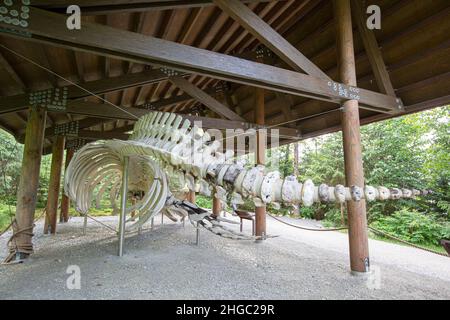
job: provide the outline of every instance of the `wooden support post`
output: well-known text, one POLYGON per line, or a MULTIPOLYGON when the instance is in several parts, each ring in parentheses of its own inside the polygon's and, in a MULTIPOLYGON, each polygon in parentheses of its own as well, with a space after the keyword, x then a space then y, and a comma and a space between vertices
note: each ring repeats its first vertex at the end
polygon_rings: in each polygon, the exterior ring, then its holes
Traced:
POLYGON ((294 145, 294 168, 293 172, 296 177, 299 175, 299 142, 295 142, 294 145))
POLYGON ((212 212, 215 217, 219 217, 221 212, 222 208, 220 201, 220 199, 214 196, 213 199, 213 205, 212 212))
POLYGON ((128 196, 129 164, 129 157, 125 155, 123 162, 122 184, 121 187, 121 201, 120 210, 118 239, 119 241, 118 252, 118 256, 122 258, 124 251, 125 232, 126 228, 126 218, 127 200, 128 196))
POLYGON ((50 177, 49 185, 48 190, 48 196, 47 207, 46 222, 44 226, 44 234, 48 234, 49 232, 52 234, 56 234, 57 217, 59 194, 60 189, 61 177, 62 165, 64 156, 65 136, 58 136, 53 144, 52 159, 50 177))
POLYGON ((15 223, 13 224, 14 236, 9 245, 10 254, 4 262, 13 262, 18 254, 20 259, 25 258, 33 252, 32 238, 33 230, 34 216, 36 207, 37 195, 43 143, 43 139, 46 120, 46 111, 42 109, 30 108, 26 131, 20 180, 17 195, 17 202, 15 218, 15 223))
POLYGON ((188 201, 194 204, 196 203, 196 195, 194 191, 189 191, 188 196, 188 201))
MULTIPOLYGON (((343 104, 342 122, 344 154, 346 178, 346 182, 349 187, 353 186, 364 187, 364 179, 361 144, 359 111, 358 101, 354 100, 349 100, 343 104)), ((335 0, 334 4, 335 16, 337 23, 337 45, 339 56, 340 77, 342 82, 347 85, 356 86, 356 76, 353 37, 351 14, 350 0, 335 0)), ((354 272, 369 272, 369 259, 366 211, 366 204, 364 200, 358 202, 348 201, 348 208, 349 242, 351 269, 354 272)))
MULTIPOLYGON (((65 223, 69 221, 69 219, 70 199, 64 194, 64 189, 63 192, 61 203, 60 220, 61 223, 65 223)), ((74 150, 69 148, 66 152, 65 167, 66 170, 74 154, 74 150)))
MULTIPOLYGON (((255 97, 255 123, 259 125, 265 125, 265 94, 264 89, 256 88, 255 97)), ((255 212, 256 236, 264 238, 266 234, 266 206, 256 207, 255 212)), ((256 161, 258 165, 265 165, 266 139, 266 133, 262 131, 258 130, 256 148, 256 161)))

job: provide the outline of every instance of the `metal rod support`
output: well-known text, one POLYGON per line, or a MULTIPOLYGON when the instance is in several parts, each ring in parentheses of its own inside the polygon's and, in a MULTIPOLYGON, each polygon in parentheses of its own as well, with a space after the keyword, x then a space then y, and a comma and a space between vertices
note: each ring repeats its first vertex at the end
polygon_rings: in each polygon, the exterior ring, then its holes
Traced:
POLYGON ((198 247, 200 240, 200 231, 199 224, 197 221, 196 230, 196 244, 198 247))
POLYGON ((119 223, 119 237, 118 256, 121 257, 123 256, 123 251, 125 235, 126 213, 127 198, 128 188, 128 175, 129 161, 129 157, 125 157, 124 156, 122 181, 121 196, 120 218, 119 223))
POLYGON ((83 232, 84 237, 87 233, 87 224, 88 216, 87 212, 84 216, 83 231, 83 232))

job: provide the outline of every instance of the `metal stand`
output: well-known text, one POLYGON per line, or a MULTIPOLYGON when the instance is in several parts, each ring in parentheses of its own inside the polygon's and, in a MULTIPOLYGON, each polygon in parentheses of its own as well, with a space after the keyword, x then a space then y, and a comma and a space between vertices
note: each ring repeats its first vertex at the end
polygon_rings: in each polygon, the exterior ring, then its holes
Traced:
POLYGON ((86 236, 87 232, 87 225, 88 215, 87 212, 84 216, 84 220, 83 231, 83 235, 86 236))
POLYGON ((154 218, 151 218, 151 230, 155 229, 154 228, 154 218))
POLYGON ((125 235, 126 213, 127 198, 128 188, 128 175, 129 161, 129 157, 124 157, 123 170, 122 180, 121 197, 120 217, 119 224, 119 237, 118 256, 121 257, 123 256, 123 250, 125 235))
POLYGON ((196 244, 198 247, 200 240, 200 231, 199 224, 197 221, 196 228, 196 244))
POLYGON ((165 214, 161 213, 161 225, 165 224, 164 223, 164 215, 165 214))

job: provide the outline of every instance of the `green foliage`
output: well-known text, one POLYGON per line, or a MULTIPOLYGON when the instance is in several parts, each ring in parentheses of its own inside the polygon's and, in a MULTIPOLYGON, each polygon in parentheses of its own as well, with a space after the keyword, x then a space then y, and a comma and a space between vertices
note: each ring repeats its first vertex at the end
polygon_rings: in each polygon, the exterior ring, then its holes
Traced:
POLYGON ((22 152, 22 146, 17 143, 11 136, 0 129, 0 138, 2 142, 0 146, 0 196, 2 200, 1 203, 14 205, 19 182, 21 166, 22 152))
MULTIPOLYGON (((436 244, 440 237, 449 238, 448 232, 440 232, 447 229, 450 218, 450 107, 444 107, 368 125, 361 128, 365 177, 367 184, 377 186, 424 189, 434 190, 432 194, 418 199, 367 203, 369 224, 382 221, 384 227, 393 224, 392 232, 406 237, 407 229, 402 231, 394 227, 404 213, 404 219, 418 218, 412 225, 418 226, 410 237, 422 244, 431 243, 436 244)), ((301 156, 299 168, 299 180, 312 179, 315 184, 324 183, 330 185, 345 184, 344 161, 341 132, 308 140, 301 144, 301 156)), ((340 209, 333 206, 315 205, 310 208, 300 208, 300 215, 307 218, 324 219, 327 226, 338 226, 342 225, 340 209)), ((284 147, 280 152, 280 171, 287 171, 291 175, 292 158, 283 156, 288 147, 284 147)))
POLYGON ((342 145, 342 136, 340 132, 336 134, 330 135, 325 138, 315 138, 303 145, 303 155, 300 166, 299 175, 300 180, 304 181, 307 179, 311 179, 317 183, 326 181, 329 185, 344 184, 345 180, 344 169, 344 165, 342 145))
POLYGON ((396 212, 390 216, 381 217, 378 221, 376 221, 371 225, 375 228, 398 237, 404 240, 417 244, 421 244, 438 245, 441 239, 450 238, 450 227, 449 223, 443 224, 438 222, 431 216, 423 214, 417 211, 404 208, 401 210, 396 212))
POLYGON ((10 224, 11 220, 15 213, 15 207, 10 205, 0 204, 0 232, 2 231, 10 224))
POLYGON ((206 197, 201 195, 197 195, 196 198, 196 205, 202 208, 208 209, 212 209, 212 198, 206 197))
POLYGON ((310 219, 314 219, 317 208, 313 207, 300 207, 299 210, 299 215, 304 218, 310 219))
POLYGON ((342 218, 340 209, 333 207, 326 211, 325 215, 324 224, 325 227, 338 227, 345 226, 347 223, 345 212, 344 213, 344 225, 342 222, 342 218))

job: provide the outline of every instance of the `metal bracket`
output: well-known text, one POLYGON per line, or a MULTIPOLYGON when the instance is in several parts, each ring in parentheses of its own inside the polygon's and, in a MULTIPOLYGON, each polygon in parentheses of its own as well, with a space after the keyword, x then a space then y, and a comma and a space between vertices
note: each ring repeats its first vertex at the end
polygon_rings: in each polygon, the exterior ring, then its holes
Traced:
POLYGON ((67 106, 68 88, 64 87, 65 88, 55 88, 44 90, 37 91, 29 93, 29 104, 33 106, 34 105, 41 105, 49 110, 56 111, 65 111, 67 106))
POLYGON ((79 121, 73 121, 71 122, 58 125, 55 125, 54 130, 54 134, 56 135, 69 136, 78 136, 79 128, 79 121))
POLYGON ((68 140, 66 143, 66 149, 77 151, 78 150, 86 144, 88 142, 84 139, 75 139, 73 140, 68 140))
POLYGON ((181 74, 181 73, 175 70, 171 69, 167 67, 162 67, 161 66, 160 71, 169 77, 173 77, 180 76, 181 74))
POLYGON ((219 81, 214 88, 216 93, 219 94, 219 93, 223 93, 231 91, 231 88, 230 84, 226 81, 219 81))
POLYGON ((400 98, 397 98, 396 100, 398 104, 398 112, 401 112, 405 110, 403 102, 400 98))
POLYGON ((347 99, 352 100, 358 100, 358 102, 361 98, 359 94, 360 92, 359 88, 343 85, 343 84, 331 81, 328 81, 328 85, 332 91, 336 92, 340 96, 347 99))
POLYGON ((145 103, 142 106, 142 108, 149 110, 156 110, 156 108, 153 103, 149 102, 145 103))
POLYGON ((31 37, 31 33, 26 30, 29 26, 30 0, 23 0, 19 1, 11 0, 4 0, 0 8, 0 22, 7 24, 12 26, 10 28, 6 27, 0 27, 0 31, 3 32, 15 34, 27 37, 31 37))
POLYGON ((259 45, 255 52, 256 54, 256 59, 262 59, 270 57, 274 57, 274 54, 270 49, 263 45, 259 45))

